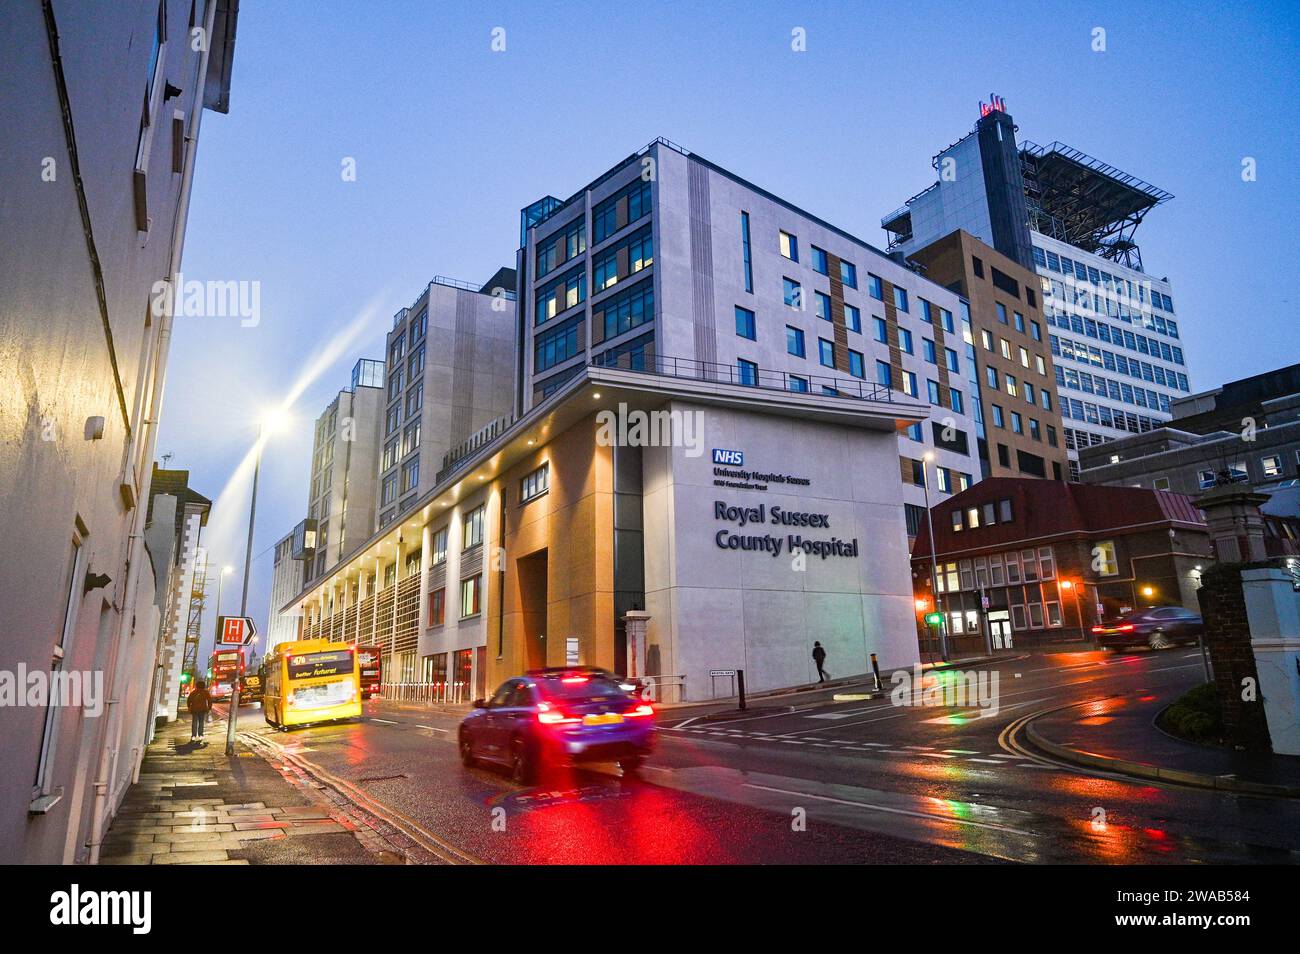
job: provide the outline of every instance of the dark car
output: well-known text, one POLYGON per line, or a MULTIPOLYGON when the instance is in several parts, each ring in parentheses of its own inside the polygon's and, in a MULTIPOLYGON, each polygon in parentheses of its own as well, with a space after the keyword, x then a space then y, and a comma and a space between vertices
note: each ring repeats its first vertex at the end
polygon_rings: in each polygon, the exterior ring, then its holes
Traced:
POLYGON ((617 761, 625 773, 634 773, 653 749, 655 739, 654 708, 636 696, 631 685, 608 671, 585 666, 536 670, 506 681, 489 700, 474 700, 475 709, 462 720, 458 737, 461 759, 467 767, 481 760, 508 767, 514 780, 527 784, 535 780, 542 768, 562 762, 617 761))
POLYGON ((1164 649, 1180 643, 1197 643, 1203 632, 1203 622, 1200 616, 1180 606, 1163 606, 1132 611, 1092 627, 1094 637, 1102 648, 1125 648, 1145 645, 1153 649, 1164 649))

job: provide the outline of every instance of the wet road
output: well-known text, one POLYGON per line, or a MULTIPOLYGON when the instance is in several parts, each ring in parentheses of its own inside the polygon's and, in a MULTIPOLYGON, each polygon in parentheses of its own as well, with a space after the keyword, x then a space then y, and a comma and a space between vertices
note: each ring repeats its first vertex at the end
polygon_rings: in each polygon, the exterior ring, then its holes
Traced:
POLYGON ((466 855, 492 863, 998 863, 1232 863, 1300 861, 1300 803, 1101 777, 1028 757, 1007 739, 1007 729, 1023 717, 1071 702, 1192 685, 1200 679, 1200 654, 1180 649, 1158 653, 1028 655, 967 670, 998 681, 997 708, 894 705, 889 698, 835 702, 830 691, 786 697, 780 709, 753 708, 738 718, 696 717, 687 709, 660 713, 659 750, 637 779, 623 779, 614 765, 559 771, 541 786, 522 788, 490 768, 463 769, 456 754, 456 718, 425 710, 372 701, 362 722, 274 733, 254 709, 243 709, 241 727, 345 780, 466 855))

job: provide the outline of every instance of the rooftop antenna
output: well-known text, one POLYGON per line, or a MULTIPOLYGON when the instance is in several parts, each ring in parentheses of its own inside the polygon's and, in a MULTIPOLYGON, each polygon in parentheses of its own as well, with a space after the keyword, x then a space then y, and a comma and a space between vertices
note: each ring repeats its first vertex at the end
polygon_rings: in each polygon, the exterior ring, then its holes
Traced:
POLYGON ((161 460, 163 464, 163 469, 167 469, 170 460, 174 455, 170 452, 161 455, 161 460))

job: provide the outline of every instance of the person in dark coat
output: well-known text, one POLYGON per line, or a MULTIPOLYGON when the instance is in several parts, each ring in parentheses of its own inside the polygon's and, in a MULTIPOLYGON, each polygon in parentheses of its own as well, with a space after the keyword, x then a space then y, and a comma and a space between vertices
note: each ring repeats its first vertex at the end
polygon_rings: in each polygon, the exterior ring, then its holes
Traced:
POLYGON ((192 717, 192 725, 191 742, 198 742, 203 740, 206 719, 212 705, 210 695, 203 680, 198 680, 188 697, 187 707, 192 717))
POLYGON ((816 665, 819 677, 819 682, 823 683, 827 681, 827 674, 824 668, 824 664, 827 654, 819 641, 815 641, 812 656, 816 665))

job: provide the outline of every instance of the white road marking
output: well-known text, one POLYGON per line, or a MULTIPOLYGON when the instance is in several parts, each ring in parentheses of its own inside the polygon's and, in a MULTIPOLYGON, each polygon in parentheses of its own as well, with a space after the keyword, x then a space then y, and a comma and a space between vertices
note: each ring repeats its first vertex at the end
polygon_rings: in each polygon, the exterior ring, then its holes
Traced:
POLYGON ((379 723, 393 725, 400 724, 395 721, 382 719, 371 717, 368 721, 379 723))
POLYGON ((445 728, 436 727, 425 725, 420 724, 416 724, 418 728, 439 732, 447 733, 449 730, 445 728))

